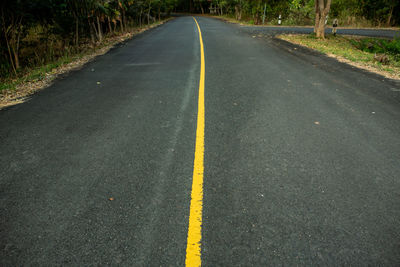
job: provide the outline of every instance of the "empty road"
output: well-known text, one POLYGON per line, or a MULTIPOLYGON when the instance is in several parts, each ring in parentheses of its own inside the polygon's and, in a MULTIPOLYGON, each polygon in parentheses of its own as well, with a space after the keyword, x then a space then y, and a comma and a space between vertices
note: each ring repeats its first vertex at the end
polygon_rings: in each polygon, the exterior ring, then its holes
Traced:
POLYGON ((162 266, 243 266, 400 266, 400 83, 344 64, 311 51, 268 37, 254 38, 252 29, 209 18, 188 16, 178 18, 137 36, 55 82, 52 86, 38 93, 25 103, 0 111, 0 250, 0 266, 81 266, 85 265, 162 266))

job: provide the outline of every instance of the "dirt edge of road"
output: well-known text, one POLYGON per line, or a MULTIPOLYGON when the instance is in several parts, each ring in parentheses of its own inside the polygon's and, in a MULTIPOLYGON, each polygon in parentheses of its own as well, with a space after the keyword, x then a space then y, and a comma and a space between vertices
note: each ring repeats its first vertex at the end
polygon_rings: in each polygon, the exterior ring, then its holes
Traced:
POLYGON ((44 79, 33 81, 27 81, 17 85, 15 90, 7 90, 0 93, 0 110, 25 102, 33 95, 37 92, 46 88, 53 84, 55 80, 61 76, 80 69, 97 57, 105 54, 118 45, 127 41, 144 32, 157 27, 175 18, 169 18, 156 24, 153 24, 139 29, 135 31, 132 31, 120 36, 117 36, 114 41, 110 44, 96 50, 92 53, 87 54, 68 63, 60 66, 46 73, 44 79))

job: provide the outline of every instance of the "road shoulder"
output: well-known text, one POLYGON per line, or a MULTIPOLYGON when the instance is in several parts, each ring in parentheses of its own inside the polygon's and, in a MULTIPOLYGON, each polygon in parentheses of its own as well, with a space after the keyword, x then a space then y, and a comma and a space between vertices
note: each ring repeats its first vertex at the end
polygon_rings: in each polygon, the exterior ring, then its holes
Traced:
MULTIPOLYGON (((389 65, 384 65, 373 61, 375 60, 368 59, 368 55, 369 56, 373 59, 374 55, 369 55, 364 52, 364 58, 361 60, 350 53, 353 51, 343 51, 344 48, 339 45, 329 41, 329 43, 305 42, 307 35, 302 35, 283 34, 275 36, 275 37, 285 42, 293 44, 294 46, 293 51, 299 48, 295 46, 298 46, 318 52, 325 55, 338 61, 369 72, 375 73, 387 78, 400 81, 400 68, 391 64, 389 65), (333 47, 327 47, 327 45, 333 45, 333 47)), ((324 40, 319 42, 325 42, 324 40)))
MULTIPOLYGON (((91 52, 81 55, 74 56, 70 62, 62 62, 58 67, 50 69, 38 78, 31 78, 30 72, 24 77, 21 78, 16 81, 15 89, 7 89, 0 91, 0 110, 12 106, 23 103, 29 99, 33 95, 39 91, 49 87, 57 78, 61 78, 70 73, 71 72, 79 70, 88 63, 105 54, 144 32, 157 27, 169 21, 174 18, 170 18, 157 23, 130 31, 124 34, 113 37, 104 45, 95 49, 91 52)), ((38 68, 46 67, 45 65, 38 68)), ((32 74, 35 70, 31 70, 32 74)))

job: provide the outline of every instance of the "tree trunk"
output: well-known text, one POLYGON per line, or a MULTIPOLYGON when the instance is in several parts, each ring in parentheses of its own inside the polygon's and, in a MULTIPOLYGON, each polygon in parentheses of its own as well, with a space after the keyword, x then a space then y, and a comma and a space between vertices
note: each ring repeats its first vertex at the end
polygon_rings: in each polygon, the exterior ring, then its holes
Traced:
POLYGON ((139 26, 141 29, 142 25, 142 17, 143 9, 141 6, 139 18, 140 22, 139 26))
POLYGON ((243 12, 242 5, 242 0, 239 0, 239 16, 238 20, 241 20, 242 18, 242 10, 243 12))
POLYGON ((17 69, 21 68, 20 67, 19 59, 19 55, 18 46, 17 48, 13 48, 14 60, 16 70, 17 69))
POLYGON ((325 37, 325 19, 329 12, 331 3, 332 0, 315 0, 315 12, 316 14, 314 32, 316 33, 316 37, 324 39, 325 37))
POLYGON ((236 5, 235 8, 235 16, 236 20, 239 20, 240 22, 242 14, 240 3, 239 5, 236 5))
POLYGON ((318 6, 318 0, 315 0, 315 6, 314 4, 315 10, 315 20, 314 33, 317 33, 317 30, 319 26, 319 19, 320 15, 319 17, 318 6))
POLYGON ((190 13, 193 13, 193 0, 189 0, 190 4, 189 11, 190 9, 190 13))
POLYGON ((6 31, 4 29, 4 34, 6 41, 7 46, 9 54, 10 62, 12 67, 15 74, 15 75, 17 74, 16 69, 14 62, 14 61, 11 50, 9 40, 8 40, 6 31))
POLYGON ((125 31, 128 31, 127 21, 125 9, 123 15, 123 19, 124 27, 125 31))
POLYGON ((91 27, 97 40, 99 40, 99 35, 95 24, 92 20, 91 25, 91 27))
POLYGON ((98 15, 96 18, 97 22, 97 32, 99 41, 102 42, 102 31, 101 26, 98 15))
POLYGON ((17 70, 20 68, 19 57, 19 48, 21 32, 22 22, 22 18, 21 18, 17 25, 13 30, 12 36, 13 41, 11 42, 11 46, 14 57, 15 70, 16 68, 17 70))
POLYGON ((317 12, 315 20, 314 33, 317 34, 317 29, 319 28, 319 24, 320 18, 319 14, 317 12))
POLYGON ((17 74, 13 58, 10 46, 11 46, 10 41, 8 38, 8 33, 11 29, 12 32, 12 28, 11 26, 7 28, 6 26, 4 12, 3 8, 1 9, 2 19, 2 31, 3 31, 6 42, 7 48, 9 54, 9 58, 10 64, 11 65, 15 75, 17 75, 17 74))
POLYGON ((239 14, 239 9, 237 4, 235 7, 235 19, 238 20, 239 14))
POLYGON ((76 19, 75 23, 76 21, 75 34, 75 45, 78 46, 79 42, 79 21, 77 17, 76 19))
POLYGON ((386 24, 388 27, 391 26, 391 21, 394 8, 394 5, 392 5, 389 13, 388 19, 386 24))
POLYGON ((124 32, 127 30, 126 23, 125 15, 125 11, 122 7, 121 10, 121 16, 120 20, 121 26, 121 31, 124 32))
POLYGON ((92 44, 96 43, 95 42, 95 39, 93 29, 92 24, 89 18, 88 19, 88 23, 90 35, 92 44))
POLYGON ((320 16, 317 29, 316 32, 316 37, 325 39, 325 16, 320 16))
POLYGON ((109 33, 112 33, 111 21, 110 17, 107 17, 107 22, 109 33))
POLYGON ((150 16, 151 6, 151 2, 149 2, 149 5, 147 15, 147 23, 149 26, 150 22, 150 16))
POLYGON ((121 18, 119 18, 120 25, 121 29, 121 32, 124 32, 124 28, 123 23, 121 18))

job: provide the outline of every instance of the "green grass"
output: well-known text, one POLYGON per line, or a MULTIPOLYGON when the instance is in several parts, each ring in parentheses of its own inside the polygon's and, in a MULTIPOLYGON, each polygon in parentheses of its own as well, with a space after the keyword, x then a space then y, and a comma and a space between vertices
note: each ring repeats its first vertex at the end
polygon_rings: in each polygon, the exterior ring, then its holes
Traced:
POLYGON ((14 82, 0 82, 0 94, 1 92, 1 91, 6 90, 15 90, 16 88, 16 84, 18 83, 14 82))
POLYGON ((67 57, 67 56, 60 58, 53 62, 37 67, 25 70, 24 73, 20 72, 17 78, 6 78, 0 81, 0 94, 4 90, 15 90, 18 85, 25 82, 34 82, 42 80, 46 77, 46 74, 51 73, 51 71, 80 57, 80 55, 71 56, 67 57))
POLYGON ((22 78, 26 80, 24 81, 35 81, 44 79, 47 73, 51 72, 54 69, 65 64, 67 64, 73 60, 77 58, 77 56, 70 57, 66 56, 61 58, 56 61, 39 67, 34 69, 25 77, 22 78))
POLYGON ((358 49, 362 51, 370 53, 385 54, 391 57, 392 57, 392 61, 396 62, 400 62, 400 39, 398 38, 391 40, 372 38, 363 38, 365 39, 355 40, 350 40, 351 44, 358 49))

